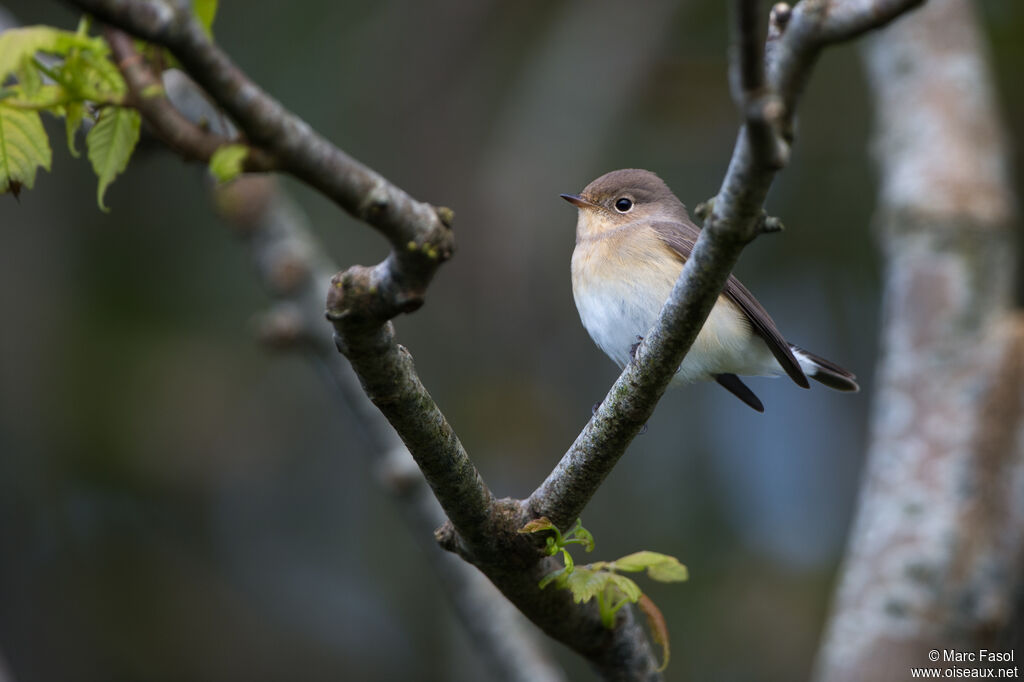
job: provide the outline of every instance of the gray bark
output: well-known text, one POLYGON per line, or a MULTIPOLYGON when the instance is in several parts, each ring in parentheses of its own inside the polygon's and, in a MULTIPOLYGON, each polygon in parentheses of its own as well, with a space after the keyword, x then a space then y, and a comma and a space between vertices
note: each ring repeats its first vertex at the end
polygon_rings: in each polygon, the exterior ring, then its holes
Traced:
POLYGON ((968 0, 933 0, 925 9, 866 40, 862 52, 875 102, 875 149, 881 177, 877 225, 885 260, 882 352, 870 430, 868 458, 858 508, 816 674, 820 682, 907 680, 910 666, 929 666, 928 651, 996 649, 1012 617, 1024 567, 1024 372, 1024 324, 1012 301, 1014 216, 1003 127, 997 113, 984 44, 968 0))

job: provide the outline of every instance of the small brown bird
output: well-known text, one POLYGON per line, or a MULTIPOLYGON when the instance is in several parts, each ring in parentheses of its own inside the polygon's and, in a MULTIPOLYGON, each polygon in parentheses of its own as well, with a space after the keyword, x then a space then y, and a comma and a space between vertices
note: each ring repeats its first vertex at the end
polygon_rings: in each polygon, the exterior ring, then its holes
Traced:
MULTIPOLYGON (((698 238, 699 228, 693 223, 684 205, 657 175, 646 170, 627 169, 610 172, 591 182, 579 195, 560 195, 579 209, 572 272, 573 295, 584 327, 598 346, 622 368, 630 361, 636 344, 654 324, 698 238)), ((713 379, 759 413, 765 411, 761 401, 736 375, 775 376, 786 374, 802 387, 809 388, 808 376, 831 388, 843 391, 859 391, 854 375, 835 364, 786 342, 768 313, 736 278, 732 275, 670 385, 677 385, 713 379)))

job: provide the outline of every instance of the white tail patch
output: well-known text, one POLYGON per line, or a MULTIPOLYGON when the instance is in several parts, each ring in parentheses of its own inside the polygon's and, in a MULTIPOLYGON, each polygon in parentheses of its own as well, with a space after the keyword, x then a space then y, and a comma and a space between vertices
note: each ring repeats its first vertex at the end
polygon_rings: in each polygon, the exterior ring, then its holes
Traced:
POLYGON ((791 350, 802 370, 809 378, 819 373, 820 366, 816 362, 800 349, 791 346, 791 350))

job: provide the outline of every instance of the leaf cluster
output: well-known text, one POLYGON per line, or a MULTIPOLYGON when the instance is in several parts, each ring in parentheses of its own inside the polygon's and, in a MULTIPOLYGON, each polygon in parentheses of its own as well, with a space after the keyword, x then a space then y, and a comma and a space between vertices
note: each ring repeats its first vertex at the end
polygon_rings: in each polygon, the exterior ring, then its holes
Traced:
POLYGON ((583 565, 576 565, 567 547, 573 544, 582 545, 586 553, 594 549, 594 537, 583 526, 579 518, 571 530, 564 534, 545 516, 530 522, 518 532, 525 533, 551 532, 546 539, 547 553, 552 556, 562 552, 563 568, 545 575, 538 584, 542 590, 553 583, 556 587, 571 591, 575 603, 586 603, 596 598, 604 626, 610 629, 614 628, 617 612, 628 603, 634 603, 645 613, 655 641, 662 646, 664 655, 662 669, 668 665, 670 653, 669 641, 666 623, 659 609, 641 590, 635 581, 621 574, 646 572, 649 578, 661 582, 681 582, 688 579, 688 569, 674 557, 651 551, 639 551, 609 562, 601 561, 583 565))
MULTIPOLYGON (((43 112, 63 121, 67 146, 72 156, 77 158, 76 137, 80 129, 87 128, 85 140, 87 156, 98 179, 97 204, 105 211, 104 194, 113 180, 124 171, 139 139, 142 118, 132 104, 124 78, 111 58, 110 47, 103 38, 90 35, 90 22, 84 18, 73 32, 47 26, 34 26, 11 29, 0 33, 0 192, 18 195, 23 188, 33 189, 38 169, 51 170, 52 148, 42 120, 43 112)), ((211 170, 221 182, 238 175, 245 157, 245 146, 227 145, 211 159, 211 170)), ((217 0, 195 0, 193 10, 208 34, 217 8, 217 0)), ((169 64, 174 60, 159 50, 160 63, 169 64)), ((161 93, 141 93, 144 98, 161 93)), ((143 46, 148 53, 154 53, 153 49, 143 46)))

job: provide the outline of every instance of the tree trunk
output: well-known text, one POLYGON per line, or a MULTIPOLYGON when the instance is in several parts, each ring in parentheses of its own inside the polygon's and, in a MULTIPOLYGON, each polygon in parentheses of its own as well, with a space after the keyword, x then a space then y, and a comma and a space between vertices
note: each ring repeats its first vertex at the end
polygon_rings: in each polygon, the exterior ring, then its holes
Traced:
POLYGON ((857 512, 816 672, 820 682, 905 680, 913 667, 966 667, 949 661, 944 651, 1010 650, 999 638, 1010 624, 1021 583, 1024 528, 1024 321, 1013 308, 1014 248, 1012 229, 1015 219, 1003 129, 997 113, 984 44, 968 0, 934 0, 921 9, 866 40, 862 52, 875 102, 875 148, 880 171, 879 202, 876 224, 885 258, 881 352, 867 463, 857 512))

